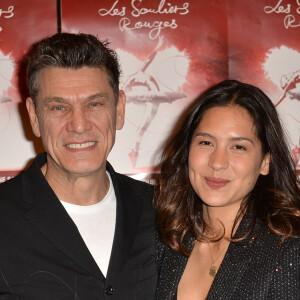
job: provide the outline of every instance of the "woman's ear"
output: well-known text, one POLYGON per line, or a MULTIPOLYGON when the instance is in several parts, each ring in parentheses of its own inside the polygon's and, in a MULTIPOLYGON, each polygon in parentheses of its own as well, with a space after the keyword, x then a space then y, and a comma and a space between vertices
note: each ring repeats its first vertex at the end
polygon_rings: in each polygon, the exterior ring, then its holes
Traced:
POLYGON ((263 175, 268 175, 269 173, 270 164, 271 160, 271 156, 269 152, 264 156, 264 157, 261 164, 261 169, 260 174, 263 175))

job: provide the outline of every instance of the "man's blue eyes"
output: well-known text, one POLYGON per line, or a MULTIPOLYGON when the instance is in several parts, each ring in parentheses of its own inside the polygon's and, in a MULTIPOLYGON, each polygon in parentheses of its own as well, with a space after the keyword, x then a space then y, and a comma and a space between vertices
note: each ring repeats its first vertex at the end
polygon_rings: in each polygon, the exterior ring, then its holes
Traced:
MULTIPOLYGON (((67 108, 63 106, 55 106, 51 108, 51 110, 60 111, 64 110, 67 108)), ((96 103, 92 103, 88 105, 88 107, 92 107, 92 108, 101 106, 102 104, 99 102, 94 102, 96 103)))
POLYGON ((101 105, 101 103, 97 102, 95 103, 91 103, 90 106, 93 107, 97 107, 101 105))
POLYGON ((60 106, 57 106, 52 109, 54 110, 58 110, 59 111, 64 110, 64 107, 60 106))

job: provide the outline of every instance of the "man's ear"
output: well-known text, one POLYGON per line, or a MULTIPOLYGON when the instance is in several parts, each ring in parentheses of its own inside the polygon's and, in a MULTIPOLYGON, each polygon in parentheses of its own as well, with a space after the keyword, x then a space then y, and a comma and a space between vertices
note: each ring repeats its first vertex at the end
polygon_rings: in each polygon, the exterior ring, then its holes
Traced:
POLYGON ((40 131, 39 125, 38 118, 35 105, 32 99, 33 98, 28 97, 26 100, 26 106, 28 113, 32 129, 32 130, 35 135, 35 136, 39 137, 41 136, 40 131))
POLYGON ((270 165, 271 161, 271 156, 269 152, 268 152, 263 159, 263 160, 261 164, 261 169, 260 173, 261 175, 265 175, 269 174, 270 165))
POLYGON ((123 127, 125 119, 125 110, 126 100, 126 96, 124 92, 125 91, 120 90, 119 93, 117 105, 116 110, 116 128, 117 130, 121 130, 123 127))

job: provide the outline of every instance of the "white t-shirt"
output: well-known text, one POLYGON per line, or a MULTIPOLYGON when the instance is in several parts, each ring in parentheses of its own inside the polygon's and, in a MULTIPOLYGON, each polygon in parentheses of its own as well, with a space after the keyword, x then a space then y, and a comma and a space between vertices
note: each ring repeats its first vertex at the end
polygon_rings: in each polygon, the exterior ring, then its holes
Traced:
POLYGON ((85 243, 94 259, 105 277, 106 277, 111 253, 115 229, 116 217, 116 198, 112 182, 109 173, 107 172, 108 178, 109 176, 110 186, 108 192, 104 199, 98 203, 93 205, 87 206, 76 205, 61 201, 62 204, 76 225, 85 243))

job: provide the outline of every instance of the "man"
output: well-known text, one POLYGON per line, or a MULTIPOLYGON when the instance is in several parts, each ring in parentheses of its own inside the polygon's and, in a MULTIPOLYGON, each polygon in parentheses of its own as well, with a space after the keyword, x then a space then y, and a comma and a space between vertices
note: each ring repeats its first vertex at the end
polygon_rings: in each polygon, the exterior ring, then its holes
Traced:
POLYGON ((45 39, 39 43, 29 57, 27 72, 27 79, 30 95, 26 102, 27 109, 34 134, 42 139, 46 152, 37 156, 29 169, 19 176, 0 185, 0 298, 7 299, 53 300, 60 299, 90 300, 97 299, 141 300, 154 299, 157 278, 154 251, 154 236, 155 220, 151 202, 151 190, 148 185, 116 173, 107 161, 108 155, 114 143, 116 130, 123 128, 126 98, 123 91, 118 91, 120 70, 115 52, 92 35, 61 33, 45 39))

